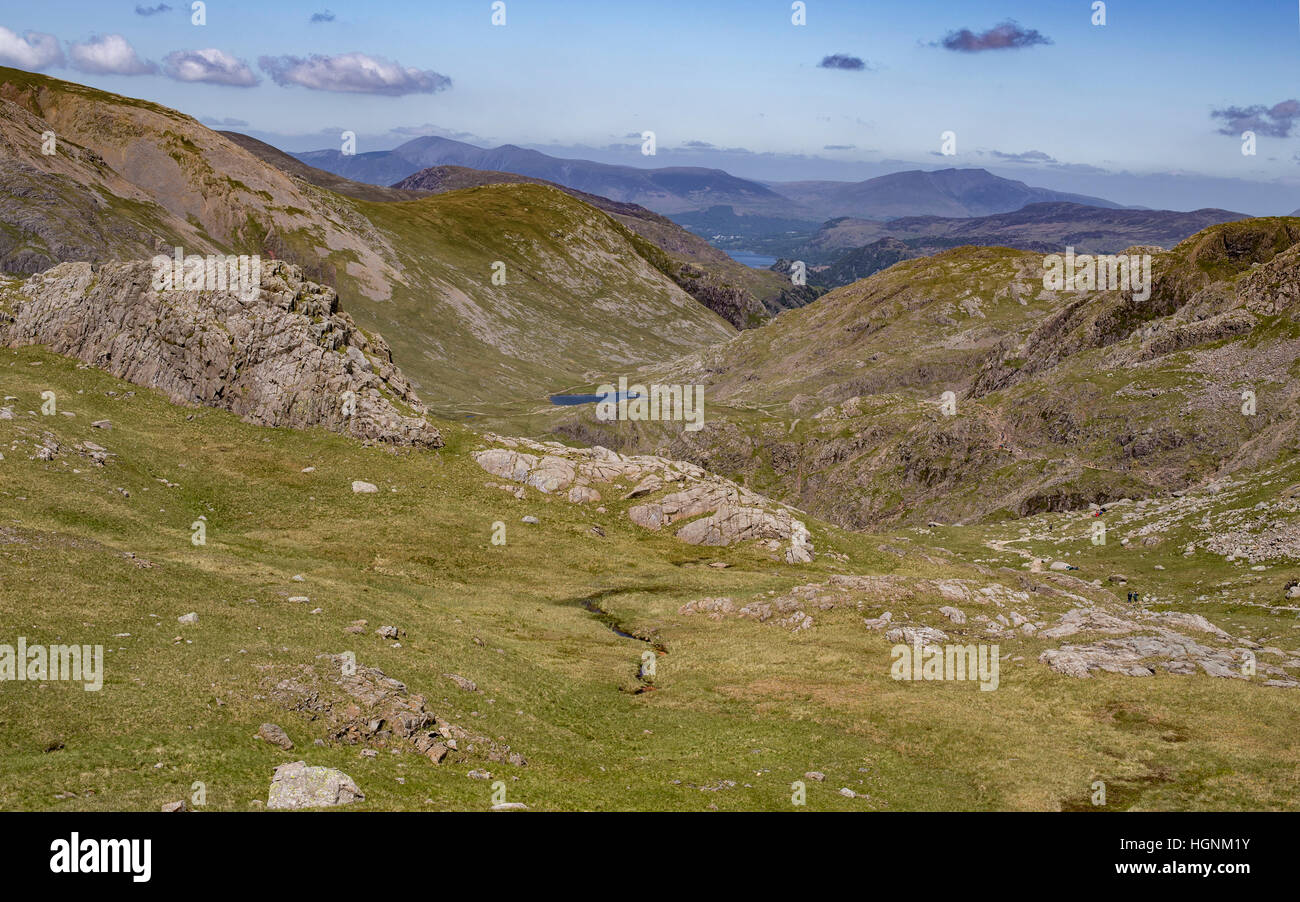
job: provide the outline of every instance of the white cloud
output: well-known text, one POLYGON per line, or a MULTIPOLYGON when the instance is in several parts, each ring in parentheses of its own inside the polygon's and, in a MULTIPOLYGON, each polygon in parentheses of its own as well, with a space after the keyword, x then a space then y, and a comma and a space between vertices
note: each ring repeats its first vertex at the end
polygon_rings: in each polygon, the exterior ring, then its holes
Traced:
POLYGON ((163 71, 170 79, 186 82, 202 82, 239 87, 253 87, 261 81, 244 62, 218 49, 210 48, 196 51, 176 51, 168 54, 163 61, 163 71))
POLYGON ((65 59, 57 38, 50 34, 29 31, 21 37, 7 28, 0 26, 0 64, 11 66, 28 70, 38 70, 52 66, 64 66, 65 59))
POLYGON ((433 93, 450 87, 451 79, 435 71, 404 67, 393 61, 356 52, 334 56, 314 55, 307 59, 291 56, 259 57, 259 65, 278 85, 285 86, 296 84, 310 89, 336 92, 377 94, 395 96, 417 93, 433 93))
POLYGON ((93 37, 84 43, 70 43, 68 53, 72 66, 80 71, 96 74, 139 75, 157 73, 156 64, 142 60, 128 41, 120 33, 93 37))

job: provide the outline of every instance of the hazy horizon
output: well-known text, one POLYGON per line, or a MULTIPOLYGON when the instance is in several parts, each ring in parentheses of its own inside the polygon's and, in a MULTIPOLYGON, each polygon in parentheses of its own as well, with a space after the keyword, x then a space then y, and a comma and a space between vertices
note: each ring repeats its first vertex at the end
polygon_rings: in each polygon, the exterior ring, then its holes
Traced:
POLYGON ((505 25, 494 25, 492 3, 465 3, 435 10, 404 0, 360 13, 335 13, 321 3, 294 0, 273 6, 238 0, 209 5, 204 25, 193 25, 189 4, 53 1, 40 6, 0 8, 0 62, 171 106, 216 127, 242 131, 292 152, 338 146, 342 131, 355 132, 358 152, 388 149, 419 134, 437 134, 488 148, 510 143, 552 154, 634 166, 705 166, 764 181, 860 180, 900 169, 979 168, 1037 186, 1107 198, 1122 205, 1177 209, 1218 207, 1254 215, 1287 213, 1300 206, 1299 104, 1285 87, 1261 92, 1260 84, 1287 85, 1296 63, 1297 9, 1279 4, 1246 17, 1208 1, 1107 6, 1104 26, 1090 4, 916 2, 885 10, 832 0, 804 4, 805 25, 792 24, 792 4, 713 3, 704 8, 675 0, 640 9, 580 0, 505 4, 505 25), (642 157, 639 136, 646 129, 657 133, 658 154, 642 157), (955 155, 940 154, 941 134, 955 132, 955 155), (1244 131, 1255 132, 1256 154, 1242 155, 1244 131))

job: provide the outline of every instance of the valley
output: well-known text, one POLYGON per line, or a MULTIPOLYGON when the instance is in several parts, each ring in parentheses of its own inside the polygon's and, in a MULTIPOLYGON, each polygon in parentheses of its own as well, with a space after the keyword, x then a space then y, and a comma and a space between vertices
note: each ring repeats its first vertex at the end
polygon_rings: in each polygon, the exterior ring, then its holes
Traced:
POLYGON ((693 166, 638 170, 425 136, 377 154, 291 153, 165 107, 20 69, 1 68, 0 93, 0 643, 102 645, 105 673, 97 692, 58 678, 3 681, 0 718, 8 744, 0 808, 39 811, 153 811, 185 801, 216 812, 335 806, 376 811, 774 811, 1093 811, 1099 782, 1113 811, 1295 810, 1300 785, 1300 218, 1138 209, 965 169, 905 172, 857 183, 753 181, 693 166), (1145 285, 1050 287, 1049 255, 1129 252, 1151 276, 1145 285), (896 678, 899 650, 972 649, 983 678, 896 678), (155 281, 180 255, 256 257, 229 285, 155 281), (724 233, 758 254, 812 263, 807 286, 727 256, 724 233), (691 415, 601 417, 600 400, 624 411, 643 386, 656 402, 676 391, 691 415), (331 801, 305 803, 297 760, 331 773, 331 801))

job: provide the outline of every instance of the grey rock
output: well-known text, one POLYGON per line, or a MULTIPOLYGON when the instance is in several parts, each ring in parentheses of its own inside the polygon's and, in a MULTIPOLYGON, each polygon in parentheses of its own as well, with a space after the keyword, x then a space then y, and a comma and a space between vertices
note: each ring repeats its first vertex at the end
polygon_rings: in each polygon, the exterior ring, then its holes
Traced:
POLYGON ((442 674, 446 678, 452 681, 459 688, 463 691, 470 692, 477 692, 478 688, 475 682, 457 674, 452 673, 442 674))
POLYGON ((307 765, 303 760, 277 766, 271 785, 267 805, 268 809, 299 809, 338 806, 365 799, 364 795, 349 775, 334 769, 307 765))
POLYGON ((892 622, 892 612, 886 611, 880 617, 874 618, 864 618, 864 623, 870 630, 883 629, 892 622))
POLYGON ((282 728, 275 723, 263 723, 258 730, 258 737, 269 743, 287 751, 293 749, 294 745, 282 728))
POLYGON ((918 643, 924 646, 947 641, 949 637, 945 632, 936 628, 921 626, 905 626, 892 629, 885 634, 885 638, 890 642, 901 643, 912 645, 918 643))

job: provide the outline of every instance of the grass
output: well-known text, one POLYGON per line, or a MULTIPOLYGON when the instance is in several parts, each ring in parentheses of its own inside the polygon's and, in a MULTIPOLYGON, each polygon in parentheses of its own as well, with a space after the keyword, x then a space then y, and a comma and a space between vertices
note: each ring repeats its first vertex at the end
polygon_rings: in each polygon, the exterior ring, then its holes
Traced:
MULTIPOLYGON (((752 601, 841 571, 987 580, 974 563, 995 526, 869 537, 812 523, 819 560, 799 569, 775 562, 753 546, 702 550, 635 527, 622 515, 631 502, 607 500, 605 514, 531 491, 522 501, 495 487, 467 455, 480 441, 460 425, 442 424, 448 445, 438 453, 392 454, 335 435, 253 427, 219 411, 187 409, 41 350, 0 351, 0 390, 17 417, 0 423, 0 641, 103 643, 107 651, 105 686, 98 694, 61 682, 0 684, 0 728, 6 739, 0 807, 7 809, 155 809, 205 783, 209 810, 242 810, 265 796, 275 766, 298 758, 347 771, 367 795, 361 809, 480 810, 490 805, 490 785, 465 776, 483 766, 532 809, 793 810, 790 783, 817 769, 827 782, 808 781, 808 810, 1055 809, 1085 804, 1097 778, 1109 782, 1112 808, 1295 808, 1298 795, 1300 693, 1202 676, 1068 678, 1036 663, 1044 642, 1016 641, 995 693, 968 683, 905 683, 889 679, 889 644, 851 609, 817 612, 814 629, 794 635, 773 624, 678 614, 681 603, 709 595, 752 601), (266 686, 322 653, 346 650, 423 694, 438 715, 509 743, 530 760, 522 769, 467 758, 435 766, 410 751, 363 759, 354 745, 315 745, 326 726, 275 706, 266 686), (643 642, 618 635, 580 603, 592 595, 624 631, 653 636, 665 646, 653 692, 634 694, 643 642), (298 747, 285 753, 252 737, 266 720, 283 726, 298 747), (102 469, 66 446, 88 438, 117 455, 102 469), (74 418, 29 416, 47 389, 74 418), (44 431, 66 447, 53 462, 30 459, 44 431), (407 630, 399 649, 372 634, 383 623, 407 630), (190 523, 207 517, 207 546, 190 544, 190 523), (482 691, 464 694, 442 676, 468 675, 482 691), (353 495, 354 478, 378 484, 378 495, 353 495), (489 543, 495 521, 507 523, 507 545, 489 543), (366 635, 343 633, 359 617, 369 621, 366 635), (181 627, 175 618, 192 610, 200 623, 181 627), (902 556, 882 550, 881 543, 915 549, 902 556), (89 428, 106 417, 112 431, 89 428)), ((888 602, 896 617, 936 623, 936 597, 888 602)), ((1241 625, 1255 635, 1286 635, 1286 624, 1254 607, 1241 625)), ((1078 557, 1173 554, 1173 539, 1154 550, 1080 547, 1078 557)))

